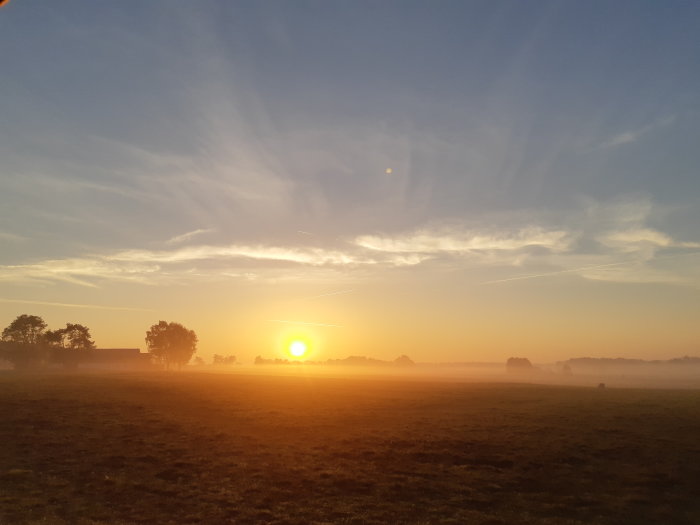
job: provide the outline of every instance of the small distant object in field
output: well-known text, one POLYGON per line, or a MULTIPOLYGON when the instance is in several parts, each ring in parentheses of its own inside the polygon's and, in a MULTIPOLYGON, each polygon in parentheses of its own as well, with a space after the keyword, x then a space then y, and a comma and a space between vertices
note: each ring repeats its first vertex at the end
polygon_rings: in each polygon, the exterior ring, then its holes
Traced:
POLYGON ((599 383, 597 387, 600 391, 601 390, 606 388, 606 384, 604 383, 599 383))

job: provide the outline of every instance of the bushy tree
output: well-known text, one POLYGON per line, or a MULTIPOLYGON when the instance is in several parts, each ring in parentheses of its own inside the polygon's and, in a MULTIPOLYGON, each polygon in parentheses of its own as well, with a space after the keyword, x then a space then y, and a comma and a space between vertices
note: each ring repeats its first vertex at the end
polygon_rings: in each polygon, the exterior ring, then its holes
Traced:
POLYGON ((30 368, 44 363, 48 359, 49 348, 45 338, 45 330, 47 325, 41 317, 33 315, 21 314, 10 325, 3 330, 0 352, 3 358, 12 363, 16 369, 30 368))
POLYGON ((91 338, 88 327, 78 324, 67 323, 65 328, 46 332, 45 338, 52 348, 52 361, 62 364, 67 367, 76 367, 80 361, 86 360, 95 346, 94 342, 91 338))
POLYGON ((47 325, 41 317, 33 315, 22 314, 15 319, 10 325, 3 330, 2 335, 2 341, 30 345, 37 344, 43 341, 44 332, 47 325))
POLYGON ((231 355, 223 356, 225 355, 214 354, 213 359, 213 365, 232 365, 236 363, 236 355, 231 355))
POLYGON ((408 367, 415 366, 415 362, 406 355, 404 354, 394 360, 394 364, 398 366, 408 367))
POLYGON ((196 351, 197 336, 193 330, 189 330, 179 323, 160 321, 147 331, 145 340, 149 351, 157 360, 165 365, 166 369, 169 369, 171 365, 180 367, 188 362, 196 351))
POLYGON ((45 333, 46 339, 57 346, 72 350, 91 350, 95 348, 95 344, 91 339, 89 328, 79 324, 67 323, 65 328, 52 331, 50 330, 45 333))
POLYGON ((512 357, 507 360, 506 366, 507 372, 530 372, 534 370, 533 366, 528 358, 512 357))
POLYGON ((27 368, 41 365, 50 361, 72 367, 88 357, 90 353, 95 347, 88 328, 79 324, 67 323, 65 328, 54 330, 46 330, 47 325, 41 317, 33 315, 24 314, 19 316, 7 327, 3 330, 0 345, 0 356, 9 361, 18 369, 27 368))

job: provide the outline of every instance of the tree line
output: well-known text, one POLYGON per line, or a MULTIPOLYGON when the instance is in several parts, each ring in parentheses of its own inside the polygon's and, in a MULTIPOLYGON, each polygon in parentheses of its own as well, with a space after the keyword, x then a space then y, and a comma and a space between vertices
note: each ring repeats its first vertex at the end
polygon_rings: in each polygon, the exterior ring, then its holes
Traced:
MULTIPOLYGON (((0 340, 0 358, 9 362, 17 369, 30 369, 50 364, 59 365, 69 368, 75 368, 82 362, 89 362, 94 356, 97 349, 91 337, 89 328, 80 324, 67 323, 64 329, 49 330, 46 322, 40 316, 21 314, 3 330, 0 340)), ((153 360, 168 369, 172 367, 178 368, 190 361, 195 352, 198 339, 194 331, 188 329, 179 323, 160 321, 147 329, 145 341, 153 360)))

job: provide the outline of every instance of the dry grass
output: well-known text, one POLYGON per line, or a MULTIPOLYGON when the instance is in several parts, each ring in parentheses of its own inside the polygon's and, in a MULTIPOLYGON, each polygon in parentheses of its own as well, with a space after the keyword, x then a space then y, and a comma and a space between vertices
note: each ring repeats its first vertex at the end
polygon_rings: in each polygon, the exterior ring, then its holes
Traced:
POLYGON ((0 523, 116 524, 137 523, 369 523, 449 523, 700 524, 700 395, 699 391, 625 390, 501 384, 465 384, 354 378, 348 379, 181 373, 4 375, 0 379, 0 523))

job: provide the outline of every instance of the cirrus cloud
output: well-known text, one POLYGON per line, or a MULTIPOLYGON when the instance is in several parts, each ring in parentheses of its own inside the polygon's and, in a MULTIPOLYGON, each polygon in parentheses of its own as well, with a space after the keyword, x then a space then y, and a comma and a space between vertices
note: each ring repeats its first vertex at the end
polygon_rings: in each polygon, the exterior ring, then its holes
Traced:
POLYGON ((361 247, 380 252, 436 254, 444 252, 460 253, 478 251, 514 251, 529 247, 536 246, 559 252, 569 249, 571 237, 569 232, 561 230, 547 230, 535 227, 530 227, 515 231, 494 233, 471 231, 460 231, 444 232, 425 230, 420 230, 412 234, 395 236, 364 235, 354 239, 354 243, 361 247))

